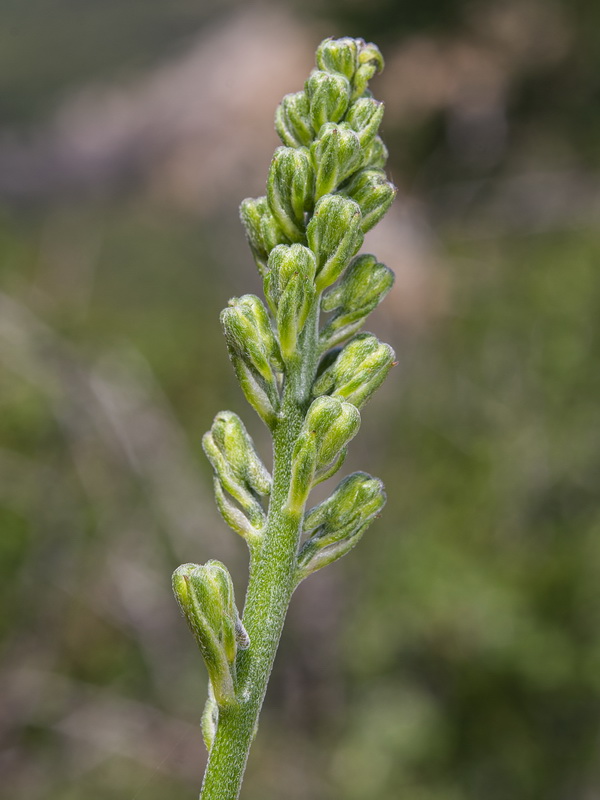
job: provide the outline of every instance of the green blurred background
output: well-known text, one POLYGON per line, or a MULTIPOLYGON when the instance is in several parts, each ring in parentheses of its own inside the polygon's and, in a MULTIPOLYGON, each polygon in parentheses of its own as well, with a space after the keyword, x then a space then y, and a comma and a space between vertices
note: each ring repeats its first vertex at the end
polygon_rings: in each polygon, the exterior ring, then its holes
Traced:
POLYGON ((324 35, 360 35, 381 45, 388 67, 372 86, 387 108, 383 131, 399 200, 365 245, 397 272, 397 286, 368 326, 396 348, 400 364, 369 406, 347 467, 381 475, 390 494, 386 512, 348 559, 305 582, 294 598, 244 787, 246 800, 597 800, 600 796, 600 370, 600 5, 594 0, 305 0, 280 4, 217 0, 3 0, 0 4, 0 712, 0 796, 12 800, 156 800, 196 797, 205 759, 198 723, 206 692, 204 667, 171 596, 170 574, 181 561, 226 560, 242 597, 247 572, 245 547, 217 517, 199 439, 221 408, 241 413, 268 461, 268 440, 235 385, 217 317, 229 296, 260 289, 236 214, 242 197, 261 194, 276 138, 271 117, 282 94, 300 89, 324 35))

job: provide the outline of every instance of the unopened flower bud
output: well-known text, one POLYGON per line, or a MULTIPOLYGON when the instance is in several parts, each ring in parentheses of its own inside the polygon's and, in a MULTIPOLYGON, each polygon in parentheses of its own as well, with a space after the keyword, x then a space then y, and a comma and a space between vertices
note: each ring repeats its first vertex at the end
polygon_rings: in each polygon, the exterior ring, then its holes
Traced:
POLYGON ((268 262, 269 270, 264 282, 266 296, 276 319, 282 356, 288 360, 295 352, 298 337, 302 330, 315 295, 314 279, 316 270, 316 258, 311 250, 299 244, 289 246, 281 245, 273 250, 268 262))
POLYGON ((310 113, 310 105, 305 91, 286 95, 276 110, 275 119, 275 128, 284 144, 291 147, 309 146, 315 135, 312 125, 310 113))
POLYGON ((349 402, 358 408, 362 407, 385 379, 395 360, 395 353, 390 346, 381 342, 371 333, 363 333, 355 337, 343 348, 335 360, 320 376, 314 384, 313 391, 314 396, 326 394, 349 402))
POLYGON ((394 273, 370 254, 364 254, 354 258, 340 281, 323 296, 321 307, 326 312, 336 311, 322 330, 320 336, 322 352, 349 338, 359 330, 367 316, 389 292, 394 282, 394 273))
POLYGON ((366 149, 364 154, 362 167, 372 169, 384 169, 388 158, 388 151, 381 137, 377 135, 366 149))
POLYGON ((317 469, 329 464, 357 433, 360 426, 360 415, 356 407, 351 404, 332 397, 325 396, 315 399, 309 409, 304 424, 304 429, 313 435, 316 443, 317 451, 317 469))
POLYGON ((314 195, 314 174, 309 153, 307 148, 280 147, 275 151, 270 168, 267 183, 267 195, 269 206, 280 227, 292 242, 304 238, 304 212, 311 209, 314 195))
POLYGON ((203 442, 207 455, 226 489, 244 506, 244 502, 236 495, 237 486, 241 486, 248 492, 264 496, 270 494, 271 484, 271 477, 255 449, 254 444, 242 421, 235 413, 227 411, 217 413, 210 431, 205 435, 203 442), (234 492, 229 488, 233 484, 234 492))
POLYGON ((363 239, 360 208, 357 203, 345 197, 336 194, 323 196, 317 204, 312 218, 306 230, 308 245, 316 256, 317 264, 316 288, 318 293, 334 283, 340 276, 353 256, 361 246, 363 239))
POLYGON ((382 263, 377 261, 376 257, 370 254, 361 254, 353 259, 348 269, 340 281, 323 296, 321 306, 324 312, 330 312, 340 308, 345 313, 355 312, 364 317, 376 307, 392 288, 394 281, 394 273, 382 263))
POLYGON ((340 122, 348 107, 351 88, 348 79, 341 74, 317 70, 311 74, 304 87, 309 100, 311 120, 314 130, 318 134, 322 125, 328 122, 340 122))
POLYGON ((362 219, 361 225, 364 234, 371 229, 385 214, 391 205, 396 195, 396 188, 386 177, 385 173, 380 170, 362 170, 353 176, 344 188, 344 194, 357 202, 361 209, 362 219))
POLYGON ((359 49, 358 58, 358 66, 353 79, 353 85, 352 100, 359 98, 364 92, 371 78, 377 73, 381 72, 384 67, 384 59, 378 47, 371 43, 365 43, 363 40, 359 49))
POLYGON ((357 543, 366 529, 385 504, 386 498, 382 482, 363 472, 357 472, 344 479, 330 497, 321 504, 308 512, 305 519, 305 530, 314 532, 301 549, 298 560, 301 578, 344 555, 357 543))
POLYGON ((316 63, 320 70, 331 72, 338 72, 345 76, 348 80, 352 80, 357 67, 358 43, 356 39, 346 37, 338 39, 328 38, 323 41, 319 46, 316 53, 316 63))
POLYGON ((359 99, 351 105, 347 115, 344 121, 356 132, 362 148, 366 148, 370 146, 376 136, 384 114, 384 104, 371 98, 364 97, 359 99))
POLYGON ((257 406, 258 400, 248 395, 248 384, 244 382, 239 368, 241 360, 253 375, 268 398, 272 407, 276 412, 279 402, 278 386, 274 371, 282 366, 276 341, 266 309, 257 296, 245 295, 239 298, 232 298, 229 302, 229 307, 222 312, 221 318, 230 355, 243 388, 250 403, 261 413, 257 406))
POLYGON ((261 275, 265 275, 268 256, 272 248, 278 244, 288 242, 288 238, 277 222, 270 209, 267 198, 263 196, 258 198, 248 198, 243 201, 240 207, 240 214, 255 261, 261 275))
POLYGON ((243 649, 249 645, 248 637, 241 622, 235 605, 233 584, 228 571, 222 563, 212 560, 203 565, 184 564, 173 573, 173 591, 182 611, 194 635, 205 660, 215 698, 219 706, 231 705, 235 701, 235 672, 234 665, 238 647, 243 649))
POLYGON ((296 243, 291 245, 281 245, 273 249, 270 255, 268 263, 268 271, 264 281, 265 294, 269 303, 271 310, 276 313, 277 306, 291 278, 296 275, 300 276, 308 283, 313 283, 316 272, 316 260, 312 251, 308 248, 296 243))
POLYGON ((315 199, 332 192, 348 177, 360 167, 363 159, 363 154, 358 135, 345 123, 338 124, 326 123, 321 129, 318 137, 311 146, 311 157, 316 176, 315 185, 315 199))

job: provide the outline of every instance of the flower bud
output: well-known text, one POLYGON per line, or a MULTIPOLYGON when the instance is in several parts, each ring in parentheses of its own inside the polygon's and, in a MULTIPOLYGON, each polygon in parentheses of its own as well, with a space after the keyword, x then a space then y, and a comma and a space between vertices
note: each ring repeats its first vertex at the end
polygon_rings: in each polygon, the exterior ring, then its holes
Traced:
POLYGON ((273 250, 268 262, 269 270, 264 282, 266 296, 272 311, 276 317, 281 352, 284 359, 289 359, 295 352, 298 337, 302 330, 315 295, 314 278, 316 270, 316 260, 311 250, 299 244, 289 246, 281 245, 273 250))
POLYGON ((318 137, 311 147, 311 157, 316 176, 315 185, 315 199, 332 192, 348 177, 360 167, 363 159, 363 154, 357 134, 344 123, 337 125, 333 123, 326 123, 321 129, 318 137))
POLYGON ((368 526, 381 510, 386 500, 384 489, 381 481, 363 472, 357 472, 344 479, 328 499, 308 512, 305 519, 305 530, 314 532, 301 549, 298 560, 301 578, 337 559, 347 552, 357 543, 368 526))
POLYGON ((305 92, 301 91, 296 93, 286 95, 276 110, 275 119, 275 128, 284 144, 291 147, 309 146, 315 135, 311 122, 309 101, 305 92))
POLYGON ((248 240, 260 274, 265 275, 268 256, 272 248, 281 243, 289 241, 270 210, 266 196, 257 198, 248 198, 243 201, 240 207, 240 217, 245 228, 248 240))
POLYGON ((363 164, 363 168, 378 169, 383 169, 387 163, 388 155, 388 151, 381 137, 377 135, 366 149, 364 153, 363 164))
MULTIPOLYGON (((239 374, 239 359, 243 361, 248 370, 252 373, 269 400, 274 410, 278 409, 279 399, 278 386, 274 371, 282 367, 277 345, 266 309, 257 296, 245 295, 240 298, 232 298, 229 302, 229 307, 222 312, 221 318, 230 355, 243 388, 247 388, 239 374)), ((247 395, 252 405, 256 406, 247 395)))
POLYGON ((394 272, 370 254, 363 254, 354 258, 340 282, 329 290, 323 297, 321 306, 324 312, 330 312, 341 308, 343 313, 356 312, 363 318, 376 307, 392 288, 394 281, 394 272))
POLYGON ((358 98, 364 93, 371 78, 377 73, 381 72, 384 67, 384 62, 383 57, 379 49, 376 45, 362 41, 359 49, 358 58, 358 66, 353 79, 353 85, 352 100, 358 98))
POLYGON ((275 151, 270 168, 267 183, 267 196, 270 209, 282 230, 292 242, 304 238, 304 211, 312 209, 314 190, 314 174, 309 153, 305 148, 280 147, 275 151))
POLYGON ((288 283, 294 276, 298 275, 307 283, 312 283, 315 277, 316 269, 316 260, 312 251, 308 248, 296 243, 291 245, 281 245, 274 248, 270 255, 268 263, 268 272, 264 280, 265 295, 274 314, 288 283))
POLYGON ((384 172, 380 170, 369 170, 361 170, 353 176, 344 188, 344 194, 351 198, 360 206, 362 217, 362 230, 364 234, 373 227, 384 215, 392 204, 396 194, 396 187, 388 181, 384 172))
POLYGON ((382 343, 370 333, 362 333, 351 340, 338 355, 334 362, 322 373, 313 386, 313 395, 317 396, 326 394, 347 401, 360 409, 384 380, 392 366, 395 359, 395 353, 389 345, 382 343))
POLYGON ((325 195, 318 202, 306 232, 308 244, 316 256, 317 264, 316 288, 319 293, 338 279, 353 256, 361 246, 363 239, 360 207, 350 199, 337 195, 325 195))
POLYGON ((328 465, 356 434, 360 426, 360 415, 355 406, 332 397, 325 396, 315 399, 309 409, 304 424, 304 430, 312 434, 316 443, 317 453, 317 469, 328 465))
POLYGON ((350 84, 347 78, 340 74, 316 70, 311 75, 306 82, 305 89, 309 102, 311 120, 314 130, 318 134, 322 125, 328 122, 339 122, 347 110, 350 98, 350 84))
POLYGON ((351 105, 344 121, 357 133, 361 147, 366 148, 370 146, 376 136, 384 114, 384 104, 371 98, 364 97, 359 99, 351 105))
POLYGON ((235 605, 233 583, 225 565, 213 560, 204 565, 184 564, 173 573, 173 591, 180 607, 194 635, 205 660, 215 698, 219 706, 235 703, 235 660, 238 647, 245 650, 249 645, 248 636, 242 625, 235 605))
POLYGON ((345 76, 348 80, 352 80, 358 64, 357 58, 358 52, 358 43, 356 39, 347 37, 339 39, 328 38, 321 42, 316 52, 316 63, 320 70, 331 72, 338 72, 345 76))
POLYGON ((203 437, 203 447, 222 484, 244 508, 250 498, 255 504, 253 493, 263 496, 269 495, 271 488, 271 477, 254 448, 254 444, 242 421, 234 412, 223 411, 216 415, 211 430, 203 437))

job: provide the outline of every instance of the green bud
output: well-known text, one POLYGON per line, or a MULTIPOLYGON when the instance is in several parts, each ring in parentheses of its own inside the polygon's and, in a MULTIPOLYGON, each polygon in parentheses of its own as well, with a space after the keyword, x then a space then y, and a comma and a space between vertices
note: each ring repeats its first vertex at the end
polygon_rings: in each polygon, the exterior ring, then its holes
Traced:
POLYGON ((380 169, 384 169, 388 158, 388 151, 382 139, 377 135, 366 149, 364 153, 363 164, 363 168, 380 169))
POLYGON ((396 188, 387 178, 383 171, 368 169, 356 173, 344 187, 344 194, 354 200, 360 206, 362 217, 362 229, 364 234, 371 229, 384 215, 392 204, 396 194, 396 188))
POLYGON ((344 123, 337 125, 333 123, 327 123, 321 127, 318 137, 311 147, 311 156, 316 178, 315 183, 315 199, 332 192, 347 178, 360 167, 363 159, 363 154, 358 136, 349 126, 344 123))
POLYGON ((324 312, 336 312, 323 328, 320 334, 321 351, 325 351, 354 335, 360 328, 368 314, 383 300, 394 284, 394 273, 370 254, 363 254, 353 259, 343 278, 324 295, 321 305, 324 312))
POLYGON ((370 254, 361 254, 353 259, 348 269, 341 280, 324 295, 321 304, 323 311, 330 312, 340 308, 344 314, 355 312, 364 317, 376 307, 392 288, 394 281, 394 272, 370 254))
POLYGON ((315 134, 312 126, 310 114, 310 105, 305 91, 295 93, 286 95, 276 110, 275 119, 275 128, 285 146, 296 147, 309 146, 313 139, 315 134))
POLYGON ((316 205, 315 211, 306 231, 308 244, 316 256, 317 264, 316 290, 320 292, 336 281, 345 269, 352 257, 361 246, 363 238, 360 207, 353 201, 339 195, 324 195, 316 205))
POLYGON ((311 250, 299 244, 288 246, 282 245, 273 249, 268 262, 269 271, 264 281, 265 294, 276 319, 282 356, 287 360, 295 353, 297 340, 302 330, 315 295, 314 280, 316 269, 316 260, 311 250))
POLYGON ((368 83, 374 75, 382 71, 384 67, 384 62, 383 57, 378 47, 371 43, 366 43, 361 40, 358 56, 358 66, 353 79, 353 84, 352 101, 359 97, 363 94, 367 87, 368 83))
POLYGON ((305 89, 309 102, 311 120, 314 130, 318 134, 322 125, 328 122, 339 122, 346 112, 350 99, 350 84, 347 78, 340 74, 316 70, 311 75, 306 82, 305 89))
POLYGON ((266 196, 257 198, 247 198, 241 203, 240 214, 255 261, 261 275, 265 276, 268 256, 272 248, 279 244, 289 241, 270 210, 266 196))
POLYGON ((357 472, 344 479, 328 499, 308 512, 305 519, 305 530, 314 532, 301 549, 298 560, 300 571, 300 579, 340 557, 354 547, 368 526, 379 513, 385 504, 386 498, 382 482, 363 472, 357 472))
POLYGON ((361 147, 366 148, 370 146, 376 136, 384 114, 384 104, 371 98, 363 97, 351 105, 347 115, 345 121, 357 134, 361 147))
POLYGON ((262 496, 269 495, 271 488, 271 476, 262 462, 255 449, 253 441, 238 415, 230 411, 221 411, 216 415, 211 430, 212 437, 229 464, 234 475, 253 491, 262 496))
POLYGON ((280 147, 275 151, 270 168, 267 183, 267 196, 270 209, 280 227, 291 241, 298 241, 304 237, 304 212, 312 209, 314 192, 314 174, 309 153, 306 148, 280 147))
POLYGON ((315 399, 309 408, 304 424, 304 430, 310 433, 314 438, 317 450, 317 469, 327 466, 351 440, 356 434, 360 426, 360 415, 356 407, 351 404, 332 397, 325 396, 315 399))
POLYGON ((351 340, 338 355, 334 362, 322 373, 313 386, 313 395, 317 396, 326 394, 350 402, 358 408, 362 407, 385 379, 395 360, 395 353, 389 345, 382 343, 371 333, 362 333, 351 340))
POLYGON ((242 625, 235 605, 233 584, 227 569, 222 563, 212 560, 203 565, 184 564, 173 573, 173 591, 180 607, 194 635, 205 660, 216 702, 220 706, 235 704, 235 660, 238 647, 244 649, 249 646, 248 636, 242 625))
POLYGON ((255 450, 253 442, 239 417, 232 412, 223 411, 216 416, 210 431, 204 435, 202 442, 204 450, 216 473, 215 488, 215 495, 220 512, 227 523, 238 533, 249 540, 255 536, 264 523, 265 514, 255 495, 269 495, 271 486, 271 477, 255 450), (238 502, 246 514, 228 501, 223 493, 223 488, 238 502))
MULTIPOLYGON (((239 360, 241 359, 267 397, 273 409, 277 410, 279 403, 278 385, 274 370, 282 368, 280 354, 267 312, 259 298, 253 295, 245 295, 239 298, 232 298, 229 302, 229 307, 222 312, 221 318, 230 355, 244 389, 247 384, 240 376, 240 367, 239 360)), ((256 407, 249 396, 249 402, 256 407)))
POLYGON ((358 64, 357 58, 358 54, 358 43, 356 39, 347 37, 339 39, 328 38, 321 42, 316 52, 316 63, 320 70, 331 72, 338 72, 345 76, 348 80, 352 80, 358 64))
POLYGON ((268 263, 268 271, 264 281, 265 294, 272 312, 276 314, 277 307, 288 284, 294 276, 299 276, 307 283, 313 283, 316 272, 316 260, 312 250, 297 243, 290 245, 281 245, 274 248, 270 255, 268 263))

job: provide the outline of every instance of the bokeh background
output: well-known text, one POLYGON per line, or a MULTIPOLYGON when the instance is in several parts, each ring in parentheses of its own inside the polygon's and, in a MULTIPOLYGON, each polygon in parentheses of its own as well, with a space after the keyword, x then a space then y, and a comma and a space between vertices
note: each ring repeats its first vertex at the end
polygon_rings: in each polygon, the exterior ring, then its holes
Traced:
POLYGON ((396 287, 368 326, 396 348, 400 364, 368 407, 347 467, 379 474, 389 489, 388 507, 354 553, 303 584, 294 599, 242 795, 249 800, 598 800, 600 796, 600 369, 600 5, 594 0, 307 0, 278 4, 225 0, 1 0, 0 48, 0 795, 8 800, 154 800, 196 797, 205 759, 198 723, 206 692, 205 668, 171 596, 170 573, 180 562, 219 558, 229 564, 241 599, 248 565, 244 545, 220 520, 212 503, 210 471, 198 444, 216 412, 229 407, 243 416, 268 461, 268 439, 237 389, 217 320, 228 297, 261 288, 236 215, 240 199, 261 194, 276 140, 271 117, 282 94, 301 89, 321 37, 358 35, 381 45, 388 66, 372 87, 388 108, 383 130, 399 200, 365 245, 398 273, 396 287))

